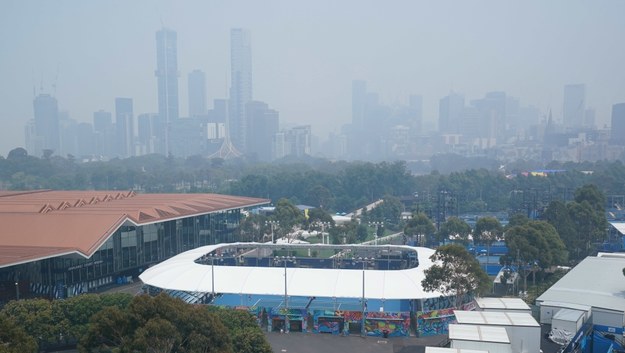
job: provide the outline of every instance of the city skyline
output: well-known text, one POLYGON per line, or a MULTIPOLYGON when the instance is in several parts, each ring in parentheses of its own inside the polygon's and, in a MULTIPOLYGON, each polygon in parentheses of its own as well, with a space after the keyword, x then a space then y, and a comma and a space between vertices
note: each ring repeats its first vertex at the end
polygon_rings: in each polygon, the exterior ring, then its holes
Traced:
POLYGON ((558 1, 551 3, 502 4, 482 1, 469 5, 446 2, 431 4, 398 3, 393 6, 356 2, 337 5, 326 2, 296 5, 280 1, 259 4, 240 0, 232 4, 190 3, 180 6, 168 1, 157 2, 76 4, 72 2, 51 3, 31 1, 3 5, 0 40, 5 64, 0 72, 6 78, 0 86, 0 94, 3 98, 0 119, 4 125, 0 155, 6 155, 10 149, 24 145, 24 126, 33 116, 33 97, 42 91, 57 98, 60 111, 68 111, 71 118, 87 123, 98 110, 114 111, 114 97, 133 98, 135 115, 157 112, 155 32, 164 26, 178 32, 180 116, 188 116, 186 75, 196 69, 206 72, 208 100, 228 98, 230 62, 229 33, 232 28, 248 28, 253 35, 254 99, 266 102, 280 113, 281 121, 294 124, 311 124, 315 135, 340 131, 341 126, 351 121, 351 80, 365 80, 370 90, 380 93, 380 100, 388 105, 405 104, 410 94, 423 95, 423 121, 431 124, 438 120, 439 100, 451 92, 461 93, 468 100, 479 98, 492 91, 502 91, 521 100, 523 104, 537 106, 544 115, 551 109, 557 122, 563 119, 563 87, 568 84, 584 84, 586 88, 586 108, 595 108, 597 126, 609 125, 612 105, 625 101, 625 52, 617 43, 625 28, 618 15, 625 10, 624 3, 613 1, 596 4, 558 1), (132 16, 141 9, 146 16, 132 16))

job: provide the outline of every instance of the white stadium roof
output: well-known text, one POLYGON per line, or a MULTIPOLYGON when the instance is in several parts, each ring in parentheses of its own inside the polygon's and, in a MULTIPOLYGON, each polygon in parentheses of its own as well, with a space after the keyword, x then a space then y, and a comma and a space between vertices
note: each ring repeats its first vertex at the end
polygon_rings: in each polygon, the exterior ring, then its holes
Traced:
MULTIPOLYGON (((145 284, 164 289, 194 292, 212 292, 212 280, 211 265, 199 264, 194 261, 219 248, 237 246, 254 247, 258 243, 234 243, 204 246, 181 253, 144 271, 139 277, 145 284)), ((360 298, 363 294, 363 270, 349 269, 293 268, 287 267, 287 291, 289 296, 311 296, 345 298, 360 298)), ((419 267, 400 270, 365 270, 365 297, 375 299, 414 299, 438 297, 444 294, 437 292, 425 292, 420 283, 424 278, 424 270, 430 267, 432 263, 429 257, 434 253, 433 249, 404 246, 392 246, 418 252, 419 267)), ((215 293, 265 295, 285 295, 284 267, 219 266, 215 261, 214 270, 215 293)), ((310 248, 333 248, 328 245, 316 245, 311 244, 310 248)))

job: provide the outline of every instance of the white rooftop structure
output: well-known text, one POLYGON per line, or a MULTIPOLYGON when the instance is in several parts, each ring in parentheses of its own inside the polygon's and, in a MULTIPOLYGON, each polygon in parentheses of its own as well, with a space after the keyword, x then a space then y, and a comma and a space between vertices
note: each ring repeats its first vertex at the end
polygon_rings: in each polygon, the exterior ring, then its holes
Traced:
POLYGON ((557 313, 553 315, 553 319, 556 320, 576 321, 583 317, 585 313, 584 312, 584 311, 569 309, 562 309, 557 312, 557 313))
POLYGON ((454 312, 458 324, 485 325, 494 326, 523 326, 540 327, 538 323, 530 314, 521 312, 500 312, 478 311, 467 311, 455 310, 454 312))
POLYGON ((588 256, 538 298, 537 303, 548 302, 554 302, 575 304, 587 306, 598 308, 621 312, 625 311, 625 278, 622 271, 625 266, 625 254, 613 253, 600 253, 595 257, 588 256))
POLYGON ((510 342, 508 335, 505 328, 484 326, 449 324, 449 339, 452 340, 478 341, 483 342, 504 343, 509 344, 510 342))
POLYGON ((488 353, 488 351, 486 350, 476 350, 468 349, 454 348, 436 347, 426 346, 425 349, 425 353, 488 353))
MULTIPOLYGON (((252 243, 232 243, 205 246, 190 250, 177 255, 144 271, 139 277, 145 284, 164 289, 194 292, 212 292, 214 283, 214 292, 219 293, 263 295, 285 295, 285 283, 284 272, 287 272, 286 285, 289 296, 311 296, 345 298, 360 298, 363 294, 363 271, 364 275, 365 297, 376 299, 415 299, 441 297, 441 291, 426 292, 421 285, 425 270, 433 264, 429 258, 435 252, 431 249, 396 245, 390 246, 396 249, 400 248, 409 251, 416 251, 419 262, 419 267, 399 270, 367 270, 303 268, 277 266, 272 267, 222 266, 216 260, 213 266, 194 262, 219 248, 238 245, 248 247, 262 244, 252 243)), ((334 248, 334 245, 310 244, 311 249, 321 250, 334 248)), ((388 244, 379 248, 389 248, 388 244)), ((377 246, 367 246, 374 250, 377 246)))
POLYGON ((477 298, 475 299, 478 309, 486 311, 514 311, 531 312, 531 308, 522 299, 518 298, 477 298))

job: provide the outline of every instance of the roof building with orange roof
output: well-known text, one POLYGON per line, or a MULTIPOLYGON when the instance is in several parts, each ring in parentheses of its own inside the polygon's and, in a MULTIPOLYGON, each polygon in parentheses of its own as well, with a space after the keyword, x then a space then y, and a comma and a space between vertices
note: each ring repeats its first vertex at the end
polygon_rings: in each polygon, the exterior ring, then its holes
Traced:
POLYGON ((19 192, 0 190, 0 301, 14 299, 19 296, 33 295, 60 298, 90 291, 136 276, 146 268, 184 251, 205 245, 232 242, 239 240, 236 235, 242 210, 267 204, 270 200, 264 199, 214 194, 141 194, 130 191, 64 191, 39 190, 19 192))

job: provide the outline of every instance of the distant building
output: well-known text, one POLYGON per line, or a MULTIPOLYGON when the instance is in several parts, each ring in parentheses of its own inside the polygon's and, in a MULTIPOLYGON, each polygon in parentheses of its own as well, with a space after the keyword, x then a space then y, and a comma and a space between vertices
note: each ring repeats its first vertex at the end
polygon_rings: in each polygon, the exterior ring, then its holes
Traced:
MULTIPOLYGON (((179 118, 178 72, 177 59, 177 35, 175 31, 164 28, 156 33, 157 63, 157 67, 155 74, 157 78, 159 115, 164 127, 169 123, 179 118)), ((164 143, 163 150, 159 151, 164 154, 168 154, 168 143, 167 130, 163 129, 161 132, 164 143)))
POLYGON ((133 106, 133 102, 131 98, 115 98, 116 130, 116 134, 117 148, 116 153, 118 157, 123 158, 134 156, 134 127, 133 106))
POLYGON ((611 144, 618 145, 625 145, 625 103, 620 103, 612 105, 611 124, 611 139, 610 137, 611 144))
POLYGON ((196 69, 189 73, 188 78, 189 117, 196 117, 203 116, 207 113, 206 100, 206 78, 204 72, 196 69))
POLYGON ((287 156, 302 157, 309 155, 311 155, 311 129, 310 125, 296 127, 289 130, 281 131, 274 135, 272 146, 272 151, 273 159, 279 159, 287 156))
POLYGON ((584 84, 570 84, 564 86, 563 116, 563 122, 565 127, 570 128, 580 128, 584 126, 586 107, 585 102, 586 88, 584 84))
POLYGON ((353 80, 352 83, 352 124, 357 128, 362 128, 364 124, 365 114, 365 110, 367 98, 367 93, 366 82, 361 80, 353 80))
POLYGON ((279 114, 277 111, 270 109, 266 103, 257 101, 251 101, 246 106, 246 115, 248 128, 248 140, 247 144, 249 149, 249 154, 255 154, 259 161, 270 161, 272 156, 271 149, 272 138, 279 131, 279 114))
POLYGON ((195 155, 204 155, 207 151, 207 144, 208 140, 207 135, 206 122, 204 118, 181 118, 169 124, 170 152, 173 156, 180 157, 187 157, 195 155))
POLYGON ((452 133, 459 133, 462 116, 464 108, 464 98, 462 95, 451 92, 448 96, 443 97, 439 102, 439 131, 441 134, 452 133))
POLYGON ((112 119, 112 113, 101 110, 93 113, 93 119, 94 141, 95 145, 94 150, 95 155, 110 158, 115 154, 114 147, 115 141, 116 141, 114 125, 112 119))
POLYGON ((409 109, 412 116, 412 119, 410 127, 413 133, 413 136, 418 134, 422 132, 423 110, 423 97, 420 95, 409 95, 409 109))
POLYGON ((41 156, 43 151, 47 149, 59 153, 60 147, 59 113, 57 99, 48 94, 40 94, 35 98, 33 103, 34 107, 34 116, 36 140, 34 144, 36 149, 30 153, 37 156, 41 156))
POLYGON ((248 151, 246 144, 247 134, 248 130, 245 111, 246 104, 252 100, 252 94, 253 90, 252 81, 251 38, 249 30, 239 28, 231 29, 231 84, 230 91, 228 132, 233 144, 239 151, 244 153, 248 151))
POLYGON ((137 153, 140 155, 155 153, 159 152, 159 147, 162 143, 161 139, 162 135, 163 127, 160 120, 160 116, 155 113, 145 113, 138 116, 137 153))

